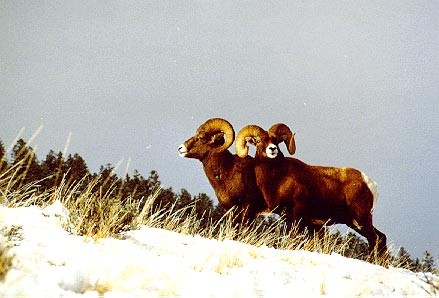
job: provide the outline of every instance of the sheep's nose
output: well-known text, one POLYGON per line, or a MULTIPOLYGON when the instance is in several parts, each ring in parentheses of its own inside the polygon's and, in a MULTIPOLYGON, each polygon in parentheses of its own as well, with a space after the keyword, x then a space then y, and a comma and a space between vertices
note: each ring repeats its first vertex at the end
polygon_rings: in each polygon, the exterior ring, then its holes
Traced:
POLYGON ((179 154, 181 157, 185 157, 187 154, 187 149, 185 145, 183 144, 179 146, 178 149, 179 154))
POLYGON ((278 152, 277 146, 273 145, 275 144, 269 144, 271 145, 267 146, 266 153, 269 158, 275 158, 277 156, 278 152))

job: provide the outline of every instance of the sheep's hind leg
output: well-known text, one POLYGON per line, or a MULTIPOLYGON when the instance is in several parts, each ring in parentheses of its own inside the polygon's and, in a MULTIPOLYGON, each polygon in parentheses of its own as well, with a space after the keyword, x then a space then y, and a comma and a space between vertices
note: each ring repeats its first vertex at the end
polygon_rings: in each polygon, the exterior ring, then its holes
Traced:
POLYGON ((372 226, 371 221, 367 221, 363 226, 360 221, 353 220, 353 223, 347 225, 366 238, 368 243, 369 249, 369 260, 374 263, 379 264, 383 264, 381 265, 387 266, 386 255, 387 250, 386 247, 386 239, 385 235, 372 226))
POLYGON ((385 255, 387 252, 387 240, 386 235, 374 227, 374 230, 377 236, 378 236, 377 245, 378 253, 381 255, 385 255))

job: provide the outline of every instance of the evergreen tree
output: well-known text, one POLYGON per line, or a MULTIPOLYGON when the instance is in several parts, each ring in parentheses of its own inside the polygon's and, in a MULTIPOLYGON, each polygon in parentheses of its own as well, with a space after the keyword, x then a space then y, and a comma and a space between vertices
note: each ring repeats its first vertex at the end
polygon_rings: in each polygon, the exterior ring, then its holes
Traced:
POLYGON ((205 227, 208 225, 211 218, 214 213, 214 208, 213 201, 204 193, 202 193, 194 197, 196 213, 197 215, 197 219, 201 220, 201 227, 205 227))
POLYGON ((159 176, 157 172, 158 171, 152 170, 147 180, 147 184, 149 189, 150 194, 151 193, 156 189, 161 187, 161 183, 159 180, 159 176))
POLYGON ((108 190, 110 186, 111 187, 115 187, 117 183, 118 178, 115 172, 114 173, 114 168, 109 162, 105 167, 103 166, 100 167, 99 175, 101 179, 101 183, 100 185, 103 189, 108 190))
POLYGON ((207 212, 207 214, 211 214, 212 213, 214 209, 213 202, 210 198, 209 196, 204 193, 202 193, 194 197, 194 201, 195 201, 197 213, 200 214, 207 212))
POLYGON ((147 180, 146 179, 146 184, 148 187, 149 193, 150 195, 154 195, 156 191, 160 190, 155 201, 153 205, 155 209, 156 208, 160 206, 166 208, 170 208, 175 203, 176 197, 175 193, 172 190, 172 188, 163 188, 159 179, 159 176, 157 172, 158 171, 152 170, 147 180))
POLYGON ((6 149, 5 149, 2 141, 1 140, 0 138, 0 159, 2 159, 6 153, 6 149))
POLYGON ((212 221, 217 222, 224 216, 227 211, 227 209, 220 204, 217 204, 214 208, 214 209, 211 216, 212 221))
POLYGON ((193 201, 191 194, 185 189, 181 189, 181 190, 180 194, 177 195, 177 199, 176 208, 179 209, 183 208, 191 204, 193 201))
POLYGON ((76 153, 72 156, 70 153, 64 165, 66 171, 68 172, 67 176, 67 180, 69 183, 73 183, 80 180, 86 176, 89 175, 89 171, 85 161, 78 153, 76 153))
POLYGON ((425 251, 421 262, 421 271, 424 272, 434 272, 435 270, 435 263, 433 258, 428 251, 425 251))
POLYGON ((422 266, 420 261, 417 257, 414 261, 412 259, 413 264, 412 268, 409 270, 415 271, 413 272, 418 272, 422 271, 422 266))
POLYGON ((141 201, 147 198, 150 194, 150 192, 147 180, 137 171, 139 170, 134 170, 134 174, 132 178, 127 174, 123 182, 123 187, 122 192, 125 199, 129 197, 137 201, 141 201))
POLYGON ((36 155, 32 147, 29 147, 23 139, 19 139, 13 149, 12 156, 13 161, 13 165, 19 165, 18 176, 22 184, 24 184, 41 180, 43 177, 41 168, 36 158, 36 155))
POLYGON ((347 247, 344 253, 344 255, 351 258, 355 258, 363 260, 367 259, 367 258, 369 254, 369 250, 368 243, 356 234, 352 232, 348 232, 342 241, 344 241, 347 243, 347 247))
POLYGON ((42 172, 44 177, 47 177, 43 182, 46 189, 58 185, 61 179, 64 172, 64 163, 62 154, 60 151, 57 155, 53 150, 50 150, 48 154, 46 155, 46 159, 42 161, 41 166, 42 172))
POLYGON ((7 166, 6 155, 6 150, 0 138, 0 171, 4 170, 7 166))
POLYGON ((153 205, 156 208, 160 206, 160 207, 165 208, 171 208, 174 204, 176 199, 176 195, 175 194, 172 190, 172 188, 162 188, 159 193, 153 205))
POLYGON ((43 170, 44 174, 49 175, 57 174, 56 173, 60 164, 60 160, 62 160, 62 154, 60 151, 58 155, 52 150, 50 150, 48 154, 46 156, 45 160, 43 160, 41 165, 43 170))
POLYGON ((418 262, 413 261, 410 256, 406 249, 403 247, 402 246, 399 250, 396 258, 399 264, 403 267, 410 270, 415 271, 416 271, 418 266, 417 263, 419 263, 419 260, 416 261, 418 262))

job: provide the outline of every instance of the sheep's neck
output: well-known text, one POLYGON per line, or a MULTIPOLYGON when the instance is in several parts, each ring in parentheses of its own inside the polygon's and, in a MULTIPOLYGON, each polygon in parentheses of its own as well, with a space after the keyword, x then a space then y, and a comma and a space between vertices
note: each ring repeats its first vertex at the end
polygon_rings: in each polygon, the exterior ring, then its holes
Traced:
POLYGON ((230 152, 226 151, 221 153, 210 154, 209 157, 202 160, 203 167, 206 175, 210 183, 214 190, 219 202, 225 207, 228 208, 233 205, 233 200, 231 200, 230 195, 228 189, 228 183, 229 175, 228 175, 233 167, 233 156, 230 152))
POLYGON ((205 172, 211 183, 218 180, 222 180, 224 177, 221 176, 229 170, 229 168, 233 166, 233 155, 228 151, 218 153, 212 153, 206 158, 202 160, 202 162, 205 172))

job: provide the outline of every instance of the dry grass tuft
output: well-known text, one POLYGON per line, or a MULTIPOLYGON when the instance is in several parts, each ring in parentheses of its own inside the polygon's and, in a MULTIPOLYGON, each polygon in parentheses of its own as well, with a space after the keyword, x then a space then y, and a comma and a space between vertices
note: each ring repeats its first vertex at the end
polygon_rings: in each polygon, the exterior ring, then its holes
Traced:
MULTIPOLYGON (((183 234, 196 235, 221 241, 227 239, 238 241, 258 247, 265 246, 286 250, 305 250, 327 254, 336 253, 344 255, 345 251, 349 248, 349 238, 342 241, 326 229, 312 237, 299 231, 297 226, 293 227, 292 231, 286 232, 282 217, 268 224, 261 217, 246 226, 236 224, 234 209, 229 210, 218 222, 211 222, 206 226, 201 226, 201 220, 197 217, 195 203, 181 208, 174 205, 169 208, 161 208, 156 201, 161 189, 156 190, 153 194, 142 202, 122 198, 115 186, 106 187, 104 192, 100 185, 100 177, 93 179, 86 177, 73 184, 68 184, 63 178, 59 186, 42 192, 38 190, 39 181, 23 185, 19 183, 23 180, 22 167, 27 168, 26 163, 22 162, 15 165, 0 173, 0 204, 10 207, 17 207, 35 205, 43 207, 52 204, 55 200, 59 200, 69 212, 69 219, 64 228, 71 233, 96 239, 108 237, 118 237, 124 232, 136 229, 142 226, 165 229, 183 234)), ((389 254, 383 257, 375 257, 369 260, 384 266, 388 264, 395 267, 405 267, 389 254)), ((11 261, 7 256, 7 251, 2 249, 2 270, 8 267, 11 261)))
POLYGON ((5 278, 8 272, 12 267, 12 265, 14 257, 10 252, 10 246, 2 243, 1 245, 0 243, 0 281, 4 281, 5 278))
POLYGON ((11 241, 16 237, 17 231, 21 228, 13 226, 9 229, 5 228, 0 231, 0 282, 4 281, 8 272, 13 266, 14 255, 11 251, 12 246, 11 241))
POLYGON ((101 189, 98 191, 92 191, 98 183, 99 179, 95 179, 86 186, 85 190, 80 192, 76 190, 84 180, 72 187, 58 190, 57 196, 69 212, 70 218, 70 222, 66 228, 71 232, 75 234, 91 237, 95 239, 109 237, 113 237, 123 232, 134 228, 133 223, 133 219, 136 215, 136 206, 128 200, 124 202, 118 198, 113 196, 111 191, 107 191, 106 193, 102 193, 101 189))

